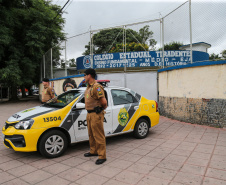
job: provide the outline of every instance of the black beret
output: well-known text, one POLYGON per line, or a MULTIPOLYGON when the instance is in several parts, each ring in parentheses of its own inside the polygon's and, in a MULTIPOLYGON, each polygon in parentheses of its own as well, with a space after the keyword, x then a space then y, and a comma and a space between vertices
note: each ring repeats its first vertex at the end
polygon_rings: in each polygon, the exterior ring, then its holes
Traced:
POLYGON ((43 80, 41 81, 48 82, 49 82, 49 79, 47 78, 43 78, 43 80))

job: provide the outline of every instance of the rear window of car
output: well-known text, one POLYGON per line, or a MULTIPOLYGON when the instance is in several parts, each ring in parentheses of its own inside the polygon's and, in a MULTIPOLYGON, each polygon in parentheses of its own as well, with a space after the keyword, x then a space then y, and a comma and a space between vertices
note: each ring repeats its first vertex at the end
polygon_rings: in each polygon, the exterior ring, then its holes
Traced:
POLYGON ((112 89, 111 91, 113 102, 114 105, 118 105, 125 104, 135 103, 138 102, 136 98, 129 92, 124 90, 120 90, 112 89))

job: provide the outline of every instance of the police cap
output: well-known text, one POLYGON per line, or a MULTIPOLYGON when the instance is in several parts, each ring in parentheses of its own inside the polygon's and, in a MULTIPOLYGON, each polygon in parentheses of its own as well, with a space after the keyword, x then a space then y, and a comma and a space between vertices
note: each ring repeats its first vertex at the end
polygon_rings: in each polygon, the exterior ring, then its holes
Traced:
POLYGON ((91 78, 95 78, 96 74, 96 71, 94 69, 90 68, 86 70, 83 72, 87 75, 89 75, 89 74, 93 77, 91 78))
POLYGON ((41 81, 45 82, 49 82, 49 79, 47 78, 43 78, 43 80, 41 81))

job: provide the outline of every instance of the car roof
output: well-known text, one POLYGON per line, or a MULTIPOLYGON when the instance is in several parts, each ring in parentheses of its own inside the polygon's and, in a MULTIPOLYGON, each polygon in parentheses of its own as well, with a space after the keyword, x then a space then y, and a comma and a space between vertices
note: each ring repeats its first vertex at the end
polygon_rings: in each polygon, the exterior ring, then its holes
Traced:
POLYGON ((115 86, 109 86, 106 88, 111 89, 121 89, 131 91, 131 89, 125 87, 115 86))
POLYGON ((84 90, 85 92, 86 88, 87 87, 81 87, 73 89, 74 90, 84 90))
MULTIPOLYGON (((117 86, 107 86, 103 88, 106 89, 119 89, 131 91, 131 89, 123 87, 117 86)), ((86 87, 78 87, 80 88, 75 88, 70 90, 70 91, 73 90, 80 90, 85 91, 86 89, 86 87)))

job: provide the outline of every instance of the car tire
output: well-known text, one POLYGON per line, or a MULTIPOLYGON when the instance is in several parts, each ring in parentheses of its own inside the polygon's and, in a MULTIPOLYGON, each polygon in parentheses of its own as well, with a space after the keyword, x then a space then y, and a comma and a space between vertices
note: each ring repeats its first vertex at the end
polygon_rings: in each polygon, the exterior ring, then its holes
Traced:
POLYGON ((44 156, 48 158, 55 158, 60 156, 64 153, 67 148, 68 144, 68 140, 65 134, 62 132, 58 130, 53 130, 44 134, 39 143, 39 146, 38 151, 44 156))
POLYGON ((143 119, 139 119, 136 124, 134 130, 134 137, 139 139, 143 139, 143 138, 147 137, 147 136, 149 132, 149 124, 147 120, 143 119))

